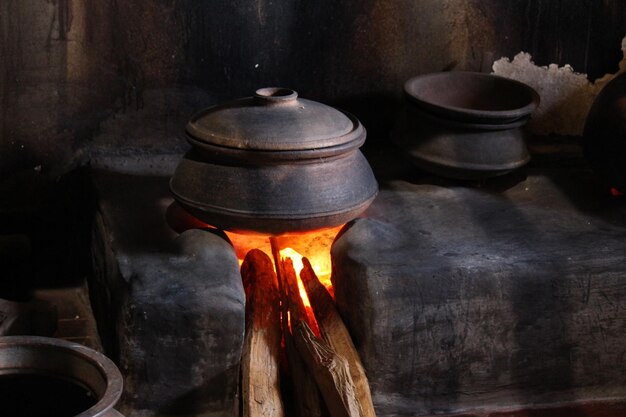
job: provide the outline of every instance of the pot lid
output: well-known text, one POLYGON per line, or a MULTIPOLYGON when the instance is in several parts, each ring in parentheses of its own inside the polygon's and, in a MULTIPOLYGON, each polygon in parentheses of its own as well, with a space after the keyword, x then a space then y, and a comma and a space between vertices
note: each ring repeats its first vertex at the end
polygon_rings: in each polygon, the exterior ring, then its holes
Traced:
POLYGON ((240 99, 207 108, 193 115, 186 127, 187 136, 192 144, 207 145, 238 150, 259 151, 290 151, 322 149, 364 140, 365 132, 357 118, 321 103, 300 98, 294 90, 283 88, 263 88, 256 91, 255 96, 240 99))

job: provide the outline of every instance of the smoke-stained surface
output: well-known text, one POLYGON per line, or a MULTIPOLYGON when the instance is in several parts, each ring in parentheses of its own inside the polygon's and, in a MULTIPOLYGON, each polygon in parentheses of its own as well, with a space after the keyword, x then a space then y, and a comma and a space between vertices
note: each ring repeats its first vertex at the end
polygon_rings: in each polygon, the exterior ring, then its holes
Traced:
POLYGON ((82 140, 90 137, 97 125, 97 120, 110 111, 110 104, 115 93, 112 82, 117 75, 110 28, 112 15, 109 1, 88 2, 65 0, 7 0, 0 3, 0 102, 2 107, 0 123, 0 173, 47 163, 69 161, 82 140))
MULTIPOLYGON (((112 128, 118 115, 135 120, 133 113, 144 109, 147 91, 169 89, 185 85, 184 94, 167 93, 168 99, 157 105, 158 114, 177 113, 171 123, 182 123, 197 99, 188 104, 184 98, 191 89, 193 97, 206 96, 206 106, 214 101, 248 95, 261 86, 280 85, 297 89, 302 96, 345 107, 358 115, 369 129, 371 141, 383 139, 389 130, 405 79, 421 73, 453 69, 489 71, 493 60, 524 50, 532 54, 537 64, 567 63, 593 77, 615 71, 620 58, 619 43, 622 36, 626 5, 619 1, 571 0, 567 1, 513 0, 505 2, 493 0, 400 0, 392 2, 379 0, 335 1, 215 0, 207 3, 190 0, 127 1, 113 0, 6 0, 0 3, 0 172, 86 160, 89 156, 79 152, 98 135, 101 122, 106 120, 108 132, 118 132, 129 146, 145 147, 146 142, 180 143, 173 133, 151 136, 142 129, 112 128)), ((159 123, 151 125, 150 132, 161 129, 159 123)), ((154 123, 155 118, 147 117, 145 123, 154 123)))

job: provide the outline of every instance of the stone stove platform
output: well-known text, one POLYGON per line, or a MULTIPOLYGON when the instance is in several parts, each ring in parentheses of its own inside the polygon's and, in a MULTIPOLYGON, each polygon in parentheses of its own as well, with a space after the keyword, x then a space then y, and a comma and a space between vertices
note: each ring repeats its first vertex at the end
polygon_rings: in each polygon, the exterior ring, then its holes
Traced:
MULTIPOLYGON (((381 192, 364 219, 357 219, 335 243, 332 250, 335 293, 342 314, 347 322, 368 373, 379 416, 409 416, 498 409, 626 397, 626 198, 615 198, 596 184, 591 171, 578 164, 552 169, 538 166, 475 186, 431 178, 402 163, 396 163, 389 175, 382 176, 381 192)), ((384 150, 375 161, 382 173, 391 171, 385 161, 395 160, 394 151, 384 150)))
POLYGON ((167 188, 168 174, 145 174, 94 171, 93 178, 99 201, 94 220, 92 252, 93 273, 89 283, 93 307, 106 352, 117 362, 124 377, 124 394, 118 408, 125 416, 165 416, 224 417, 236 414, 239 365, 244 333, 245 296, 239 272, 239 264, 232 246, 222 236, 203 230, 190 230, 179 235, 172 231, 165 221, 166 209, 172 201, 167 188))
MULTIPOLYGON (((613 197, 595 183, 592 173, 579 161, 540 161, 526 170, 481 184, 466 184, 430 177, 404 162, 396 150, 384 147, 366 149, 382 190, 364 218, 352 222, 338 238, 332 249, 336 299, 363 359, 379 416, 415 416, 462 412, 470 413, 590 400, 626 400, 626 262, 626 199, 613 197)), ((237 369, 244 328, 244 297, 234 252, 222 237, 203 231, 189 231, 178 236, 165 224, 165 211, 171 201, 166 185, 173 165, 156 163, 157 171, 147 174, 95 171, 94 182, 100 198, 94 229, 94 276, 89 284, 105 350, 120 363, 128 386, 122 409, 131 415, 227 416, 236 408, 237 369)))

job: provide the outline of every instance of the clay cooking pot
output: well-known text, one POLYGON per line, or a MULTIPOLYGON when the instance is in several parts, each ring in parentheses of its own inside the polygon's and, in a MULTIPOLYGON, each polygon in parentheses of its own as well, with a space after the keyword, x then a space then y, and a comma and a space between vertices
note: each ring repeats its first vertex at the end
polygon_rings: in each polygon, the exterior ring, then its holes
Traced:
POLYGON ((19 416, 84 417, 124 417, 113 408, 121 396, 123 385, 122 376, 113 362, 100 353, 81 345, 53 338, 30 336, 0 336, 0 395, 2 415, 19 416))
POLYGON ((176 200, 194 216, 207 223, 225 230, 274 234, 315 229, 340 225, 356 217, 367 208, 377 194, 378 187, 370 167, 358 148, 365 142, 366 130, 354 116, 317 102, 299 98, 295 91, 282 88, 265 88, 256 91, 255 95, 205 109, 193 116, 186 127, 186 137, 193 147, 183 158, 170 182, 170 188, 176 200))
POLYGON ((457 179, 482 179, 504 174, 527 163, 530 158, 525 143, 525 134, 522 128, 539 102, 539 97, 533 89, 523 83, 489 74, 466 72, 446 72, 423 75, 408 80, 405 85, 405 105, 399 118, 394 140, 408 155, 414 164, 436 174, 457 179))

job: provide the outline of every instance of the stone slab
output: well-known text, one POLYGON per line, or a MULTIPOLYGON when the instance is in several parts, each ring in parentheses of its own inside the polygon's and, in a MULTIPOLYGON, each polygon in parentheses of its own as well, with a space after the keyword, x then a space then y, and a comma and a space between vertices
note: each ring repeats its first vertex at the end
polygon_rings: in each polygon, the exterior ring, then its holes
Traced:
MULTIPOLYGON (((334 283, 337 303, 364 361, 379 416, 412 416, 496 409, 593 399, 626 398, 626 201, 600 189, 587 169, 530 170, 525 181, 523 173, 491 181, 479 187, 427 177, 413 169, 395 166, 393 176, 378 170, 382 191, 363 219, 356 220, 335 242, 332 249, 334 283)), ((384 157, 374 162, 380 167, 384 157)))
POLYGON ((168 194, 167 176, 143 176, 100 171, 93 175, 99 198, 99 210, 95 217, 92 255, 94 271, 90 284, 92 303, 106 351, 119 364, 125 380, 124 395, 118 408, 125 416, 232 416, 235 410, 240 357, 244 333, 245 298, 236 255, 231 245, 221 236, 201 230, 191 230, 178 235, 169 229, 165 221, 165 211, 172 201, 168 194))

